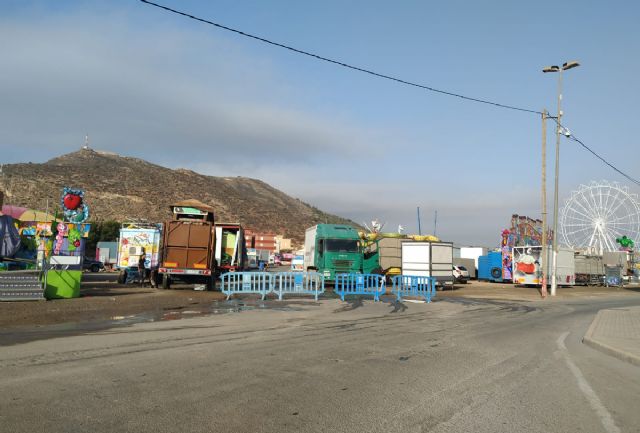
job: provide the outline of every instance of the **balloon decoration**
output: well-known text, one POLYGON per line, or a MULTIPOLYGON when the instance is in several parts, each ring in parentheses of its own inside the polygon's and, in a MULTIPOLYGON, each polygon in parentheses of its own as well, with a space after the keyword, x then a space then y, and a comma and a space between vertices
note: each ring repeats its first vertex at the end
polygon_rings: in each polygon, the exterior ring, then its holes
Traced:
POLYGON ((74 251, 81 246, 81 238, 82 236, 80 232, 74 227, 68 230, 68 250, 70 251, 74 251))
POLYGON ((55 255, 59 255, 63 246, 64 238, 68 233, 68 227, 67 225, 63 223, 59 223, 58 225, 57 223, 57 232, 55 240, 54 253, 55 255))
POLYGON ((633 249, 634 247, 634 241, 625 235, 620 238, 617 238, 616 241, 622 248, 629 249, 633 249))
POLYGON ((89 217, 89 206, 84 201, 84 191, 82 190, 65 187, 62 195, 61 204, 65 221, 75 223, 84 223, 89 217))

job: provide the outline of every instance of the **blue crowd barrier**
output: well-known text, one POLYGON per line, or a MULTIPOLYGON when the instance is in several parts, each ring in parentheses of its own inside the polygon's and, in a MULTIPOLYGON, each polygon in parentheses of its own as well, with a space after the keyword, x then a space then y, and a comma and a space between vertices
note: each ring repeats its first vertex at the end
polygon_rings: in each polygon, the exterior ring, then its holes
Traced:
POLYGON ((317 301, 319 295, 324 293, 325 289, 324 284, 324 278, 321 274, 314 272, 283 272, 275 274, 274 281, 273 292, 277 294, 279 300, 283 300, 283 295, 288 294, 302 294, 313 295, 317 301))
POLYGON ((221 285, 221 290, 227 297, 227 301, 234 294, 260 294, 264 301, 267 294, 273 291, 273 274, 265 272, 230 272, 221 275, 222 284, 221 285))
POLYGON ((398 301, 401 301, 403 296, 419 297, 423 297, 426 302, 431 302, 432 297, 436 296, 436 277, 419 276, 399 275, 392 278, 392 282, 393 286, 392 291, 397 297, 398 301))
POLYGON ((343 302, 346 295, 366 295, 373 296, 375 301, 379 301, 380 296, 386 292, 385 277, 377 274, 357 274, 352 273, 348 274, 337 274, 335 280, 335 285, 334 292, 338 294, 343 302))

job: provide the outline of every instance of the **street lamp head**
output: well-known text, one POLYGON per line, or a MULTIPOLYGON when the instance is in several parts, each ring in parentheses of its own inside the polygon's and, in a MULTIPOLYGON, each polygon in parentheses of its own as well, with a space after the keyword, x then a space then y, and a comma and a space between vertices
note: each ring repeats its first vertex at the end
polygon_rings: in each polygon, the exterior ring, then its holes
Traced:
POLYGON ((567 70, 572 68, 580 66, 579 62, 577 61, 571 61, 563 64, 562 68, 563 70, 567 70))
POLYGON ((555 66, 550 66, 544 67, 542 71, 545 73, 554 72, 558 72, 560 69, 560 67, 553 65, 555 66))

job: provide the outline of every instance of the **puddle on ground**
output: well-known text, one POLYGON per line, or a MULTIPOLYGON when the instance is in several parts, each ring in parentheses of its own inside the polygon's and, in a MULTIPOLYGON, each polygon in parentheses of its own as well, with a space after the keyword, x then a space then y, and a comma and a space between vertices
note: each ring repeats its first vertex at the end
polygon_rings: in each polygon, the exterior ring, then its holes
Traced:
POLYGON ((213 315, 237 313, 254 310, 297 311, 301 311, 306 307, 320 305, 312 300, 286 300, 281 301, 273 300, 247 299, 230 299, 232 300, 215 301, 209 304, 196 305, 174 308, 165 308, 131 315, 115 316, 108 319, 65 323, 48 325, 39 325, 11 328, 0 331, 0 346, 7 346, 25 343, 38 340, 86 334, 114 328, 125 327, 140 323, 158 322, 213 315))

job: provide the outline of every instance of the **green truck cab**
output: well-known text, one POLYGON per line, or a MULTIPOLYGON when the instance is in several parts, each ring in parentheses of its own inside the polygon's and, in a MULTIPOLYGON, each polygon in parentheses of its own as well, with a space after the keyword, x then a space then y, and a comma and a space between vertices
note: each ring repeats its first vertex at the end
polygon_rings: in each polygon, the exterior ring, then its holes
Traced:
POLYGON ((377 253, 365 254, 364 245, 356 229, 348 225, 326 224, 319 224, 307 229, 305 234, 304 257, 304 269, 308 271, 316 271, 323 275, 325 280, 334 281, 336 274, 347 273, 373 273, 379 269, 379 262, 377 253))

